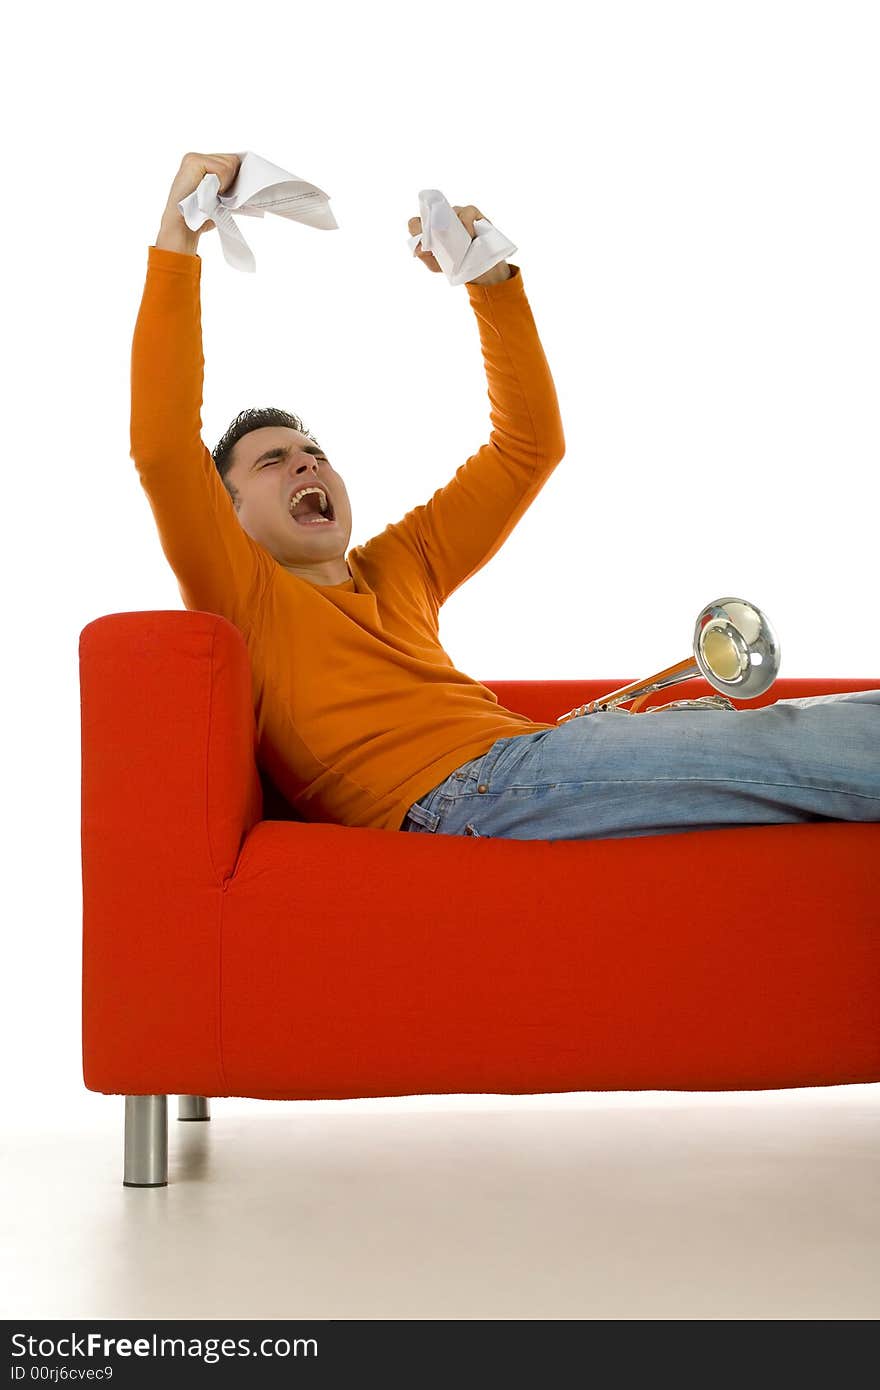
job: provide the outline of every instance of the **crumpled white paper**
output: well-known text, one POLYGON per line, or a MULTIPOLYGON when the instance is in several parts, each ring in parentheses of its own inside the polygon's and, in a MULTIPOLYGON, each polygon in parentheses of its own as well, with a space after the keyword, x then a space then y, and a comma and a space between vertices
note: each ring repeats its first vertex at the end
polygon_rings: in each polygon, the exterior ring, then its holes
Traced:
POLYGON ((422 226, 422 232, 409 238, 408 245, 413 253, 420 242, 423 251, 434 255, 451 285, 456 286, 477 278, 503 259, 516 252, 518 248, 486 219, 477 219, 474 224, 475 235, 473 239, 443 194, 437 189, 426 189, 419 192, 419 214, 422 226))
MULTIPOLYGON (((270 162, 251 151, 237 152, 240 162, 236 177, 225 193, 219 194, 220 180, 216 173, 207 173, 196 189, 177 205, 188 227, 195 232, 211 219, 216 225, 225 259, 234 269, 254 273, 256 261, 232 215, 262 218, 267 212, 323 230, 339 229, 329 205, 329 195, 314 184, 270 162)), ((420 242, 424 251, 433 253, 451 285, 456 286, 476 278, 519 249, 486 219, 476 219, 472 239, 440 190, 427 189, 418 193, 422 233, 409 238, 408 245, 412 252, 420 242)))
POLYGON ((198 230, 207 220, 214 220, 226 262, 239 271, 256 272, 255 259, 231 214, 262 218, 267 212, 323 230, 338 229, 338 224, 329 206, 329 195, 312 183, 269 162, 251 151, 237 152, 240 162, 236 177, 224 194, 219 194, 220 180, 216 173, 207 173, 194 191, 177 205, 191 231, 198 230))

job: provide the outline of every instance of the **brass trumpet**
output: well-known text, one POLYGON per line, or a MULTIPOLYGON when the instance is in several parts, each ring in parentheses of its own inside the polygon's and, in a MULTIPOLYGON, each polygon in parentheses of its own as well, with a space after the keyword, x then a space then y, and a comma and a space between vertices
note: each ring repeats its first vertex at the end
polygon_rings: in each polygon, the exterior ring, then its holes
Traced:
POLYGON ((764 613, 753 604, 735 597, 724 597, 705 606, 697 617, 694 632, 693 655, 642 682, 634 682, 566 713, 556 720, 560 724, 583 714, 612 710, 623 703, 635 701, 629 713, 635 713, 652 692, 701 674, 721 694, 741 699, 754 699, 767 691, 777 676, 780 663, 780 647, 775 631, 764 613))

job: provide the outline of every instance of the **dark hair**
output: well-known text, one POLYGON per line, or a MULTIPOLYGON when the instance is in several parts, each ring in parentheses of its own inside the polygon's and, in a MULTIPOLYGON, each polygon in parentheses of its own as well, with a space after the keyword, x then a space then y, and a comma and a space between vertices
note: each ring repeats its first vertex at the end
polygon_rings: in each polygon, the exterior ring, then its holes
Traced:
POLYGON ((239 495, 234 485, 227 477, 234 462, 233 452, 236 444, 247 433, 269 426, 280 426, 292 428, 318 443, 298 416, 278 408, 267 407, 263 408, 248 408, 237 415, 213 450, 212 457, 222 482, 234 505, 239 501, 239 495))

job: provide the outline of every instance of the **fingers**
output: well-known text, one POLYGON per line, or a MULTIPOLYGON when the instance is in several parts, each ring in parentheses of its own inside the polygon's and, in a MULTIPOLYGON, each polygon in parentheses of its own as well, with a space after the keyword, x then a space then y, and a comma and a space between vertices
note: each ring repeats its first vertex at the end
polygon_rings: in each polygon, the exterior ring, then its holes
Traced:
POLYGON ((475 221, 484 218, 484 214, 479 209, 473 205, 468 205, 464 207, 453 206, 453 209, 472 238, 476 236, 474 225, 475 221))
MULTIPOLYGON (((432 253, 425 252, 418 244, 413 252, 413 256, 418 258, 426 265, 429 270, 441 271, 441 268, 432 253)), ((411 235, 419 234, 422 230, 421 219, 417 217, 409 218, 408 225, 408 229, 411 235)))
MULTIPOLYGON (((474 225, 476 220, 484 219, 485 215, 474 205, 460 206, 454 205, 453 210, 473 238, 475 236, 474 225)), ((417 217, 409 218, 408 227, 411 236, 422 231, 421 219, 417 217)))
MULTIPOLYGON (((474 227, 475 221, 484 218, 484 214, 475 205, 459 206, 454 204, 453 209, 472 239, 476 236, 474 227)), ((412 254, 419 258, 432 271, 441 273, 441 267, 432 253, 424 252, 418 245, 412 254)), ((408 222, 408 229, 411 236, 422 232, 422 225, 420 217, 411 217, 408 222)))
POLYGON ((191 177, 196 179, 196 187, 205 173, 215 173, 219 177, 219 193, 225 193, 237 176, 241 162, 238 154, 207 154, 190 151, 183 158, 181 169, 187 166, 191 177))

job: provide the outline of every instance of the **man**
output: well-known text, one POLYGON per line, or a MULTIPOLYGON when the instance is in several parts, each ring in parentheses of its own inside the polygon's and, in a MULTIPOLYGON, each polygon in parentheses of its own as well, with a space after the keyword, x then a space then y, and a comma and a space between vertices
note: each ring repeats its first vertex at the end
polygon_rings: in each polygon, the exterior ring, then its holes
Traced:
MULTIPOLYGON (((445 600, 496 553, 565 453, 558 399, 517 265, 502 263, 465 286, 480 336, 491 404, 492 436, 432 497, 363 545, 348 551, 352 513, 343 480, 301 421, 283 411, 243 412, 211 455, 200 438, 202 386, 198 236, 187 228, 176 205, 214 171, 224 192, 237 174, 237 156, 190 154, 173 182, 155 245, 149 247, 147 279, 132 346, 132 452, 186 607, 224 614, 241 629, 251 657, 260 766, 304 819, 352 826, 522 838, 569 839, 644 834, 734 824, 831 818, 880 820, 880 691, 751 712, 679 711, 648 718, 612 712, 573 719, 562 725, 535 722, 501 706, 492 692, 456 668, 438 639, 438 612, 445 600)), ((472 236, 479 208, 455 208, 472 236)))

